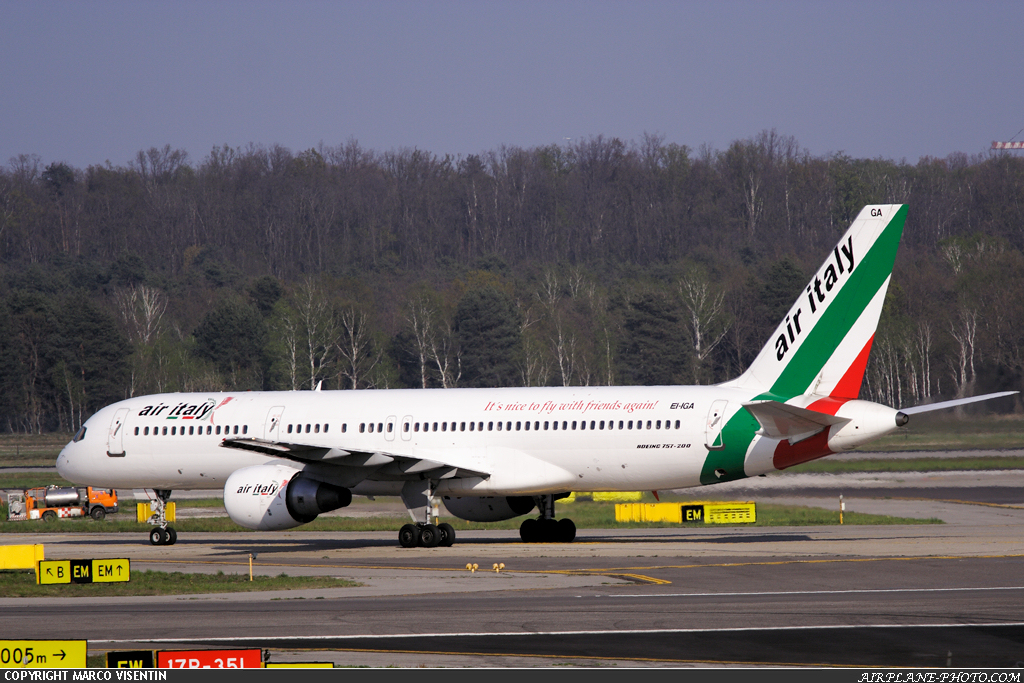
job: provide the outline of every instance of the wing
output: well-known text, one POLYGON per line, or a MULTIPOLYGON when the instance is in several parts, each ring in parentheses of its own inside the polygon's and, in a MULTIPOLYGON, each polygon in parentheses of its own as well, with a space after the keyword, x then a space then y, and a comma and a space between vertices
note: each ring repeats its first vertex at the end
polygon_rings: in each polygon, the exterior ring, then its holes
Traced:
POLYGON ((220 443, 221 447, 258 452, 314 466, 323 471, 337 470, 360 479, 369 479, 381 481, 397 481, 427 479, 436 480, 473 477, 487 479, 491 474, 448 463, 390 452, 376 451, 349 450, 312 444, 282 442, 254 438, 225 439, 220 443))

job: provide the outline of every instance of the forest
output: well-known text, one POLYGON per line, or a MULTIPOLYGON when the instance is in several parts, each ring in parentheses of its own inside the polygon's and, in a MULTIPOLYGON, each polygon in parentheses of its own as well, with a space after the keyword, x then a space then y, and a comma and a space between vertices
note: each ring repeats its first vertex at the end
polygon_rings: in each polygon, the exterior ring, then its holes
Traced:
POLYGON ((902 161, 811 155, 794 140, 771 129, 720 150, 669 143, 656 134, 632 142, 600 136, 536 148, 505 147, 468 157, 439 156, 415 148, 381 152, 362 148, 356 141, 297 152, 279 146, 219 147, 198 162, 171 146, 140 151, 130 163, 76 168, 25 153, 0 168, 0 385, 0 432, 72 431, 100 407, 125 397, 159 392, 631 384, 711 384, 736 376, 751 361, 850 222, 866 203, 906 203, 910 211, 861 397, 897 407, 1003 389, 1021 389, 1024 382, 1024 157, 1007 152, 902 161))

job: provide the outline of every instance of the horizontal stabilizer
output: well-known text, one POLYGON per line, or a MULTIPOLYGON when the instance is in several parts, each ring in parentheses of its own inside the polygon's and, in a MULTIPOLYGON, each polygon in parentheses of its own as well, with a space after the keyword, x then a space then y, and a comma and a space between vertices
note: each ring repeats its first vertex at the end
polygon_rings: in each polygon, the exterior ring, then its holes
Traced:
POLYGON ((905 415, 910 415, 951 408, 972 403, 1013 395, 1019 393, 1018 391, 1006 391, 996 393, 941 402, 932 404, 922 405, 906 408, 901 408, 900 411, 905 415))
POLYGON ((766 400, 742 404, 744 408, 761 424, 760 435, 777 439, 785 439, 794 444, 810 437, 833 425, 847 424, 850 420, 819 412, 793 406, 775 400, 766 400))

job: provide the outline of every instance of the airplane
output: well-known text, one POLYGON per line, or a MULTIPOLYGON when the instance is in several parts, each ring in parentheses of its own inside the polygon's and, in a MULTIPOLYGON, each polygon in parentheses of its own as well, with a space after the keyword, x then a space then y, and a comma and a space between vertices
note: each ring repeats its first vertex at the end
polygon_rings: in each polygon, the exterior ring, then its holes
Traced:
POLYGON ((865 206, 811 279, 755 360, 738 378, 713 386, 609 386, 179 393, 134 397, 105 407, 89 418, 58 456, 57 471, 75 484, 146 490, 153 503, 151 544, 171 545, 178 535, 166 522, 165 505, 174 489, 222 489, 227 513, 238 525, 257 530, 284 530, 311 522, 319 515, 349 505, 353 495, 400 496, 413 520, 398 531, 401 547, 451 546, 456 536, 450 523, 431 524, 431 498, 439 496, 454 517, 481 522, 508 520, 539 509, 519 526, 523 542, 572 542, 577 532, 570 518, 555 519, 554 501, 580 491, 658 491, 715 484, 779 471, 807 461, 856 448, 906 425, 911 415, 1017 393, 1003 392, 899 410, 858 398, 907 213, 906 205, 865 206))

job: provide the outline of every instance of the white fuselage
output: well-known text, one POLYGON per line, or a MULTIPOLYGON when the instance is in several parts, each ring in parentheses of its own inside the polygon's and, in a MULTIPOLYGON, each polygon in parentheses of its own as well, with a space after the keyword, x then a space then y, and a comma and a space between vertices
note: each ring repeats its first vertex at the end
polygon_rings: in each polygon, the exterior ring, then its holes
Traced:
MULTIPOLYGON (((220 489, 231 473, 244 467, 282 461, 278 457, 220 446, 224 438, 248 438, 369 452, 384 452, 437 461, 491 475, 443 481, 436 492, 475 495, 505 495, 602 490, 649 490, 697 486, 706 457, 707 418, 712 402, 727 399, 734 410, 748 394, 720 387, 551 387, 540 388, 166 394, 128 399, 103 409, 87 420, 85 437, 68 444, 58 459, 58 472, 71 482, 109 487, 163 489, 220 489)), ((396 494, 400 485, 393 481, 374 482, 372 478, 352 488, 355 494, 396 494)))

